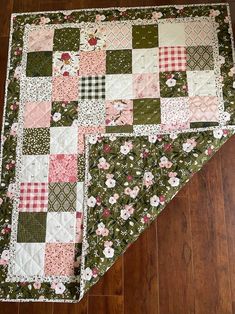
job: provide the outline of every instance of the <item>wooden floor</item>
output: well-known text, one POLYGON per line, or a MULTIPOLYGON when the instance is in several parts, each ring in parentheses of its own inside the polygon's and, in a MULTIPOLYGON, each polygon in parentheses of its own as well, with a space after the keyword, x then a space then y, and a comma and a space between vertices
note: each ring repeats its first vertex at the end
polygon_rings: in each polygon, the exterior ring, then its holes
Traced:
MULTIPOLYGON (((188 184, 160 215, 158 219, 128 250, 108 272, 104 277, 79 304, 25 303, 0 303, 0 314, 125 314, 230 314, 235 313, 235 137, 232 137, 216 155, 188 184)), ((11 12, 18 12, 98 7, 151 5, 220 2, 225 2, 220 0, 205 1, 133 0, 56 0, 0 0, 0 104, 2 110, 7 57, 7 50, 9 31, 9 20, 11 12)), ((230 1, 233 23, 235 29, 235 0, 230 1)))

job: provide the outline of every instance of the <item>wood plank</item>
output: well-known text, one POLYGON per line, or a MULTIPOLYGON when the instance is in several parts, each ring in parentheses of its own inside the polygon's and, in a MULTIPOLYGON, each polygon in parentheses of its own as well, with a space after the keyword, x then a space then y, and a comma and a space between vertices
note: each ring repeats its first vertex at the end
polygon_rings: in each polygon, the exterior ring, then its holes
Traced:
POLYGON ((0 305, 0 313, 3 314, 18 314, 19 308, 19 304, 17 303, 11 303, 5 302, 1 302, 0 305))
MULTIPOLYGON (((64 303, 54 303, 53 314, 87 314, 87 296, 85 296, 80 302, 76 304, 64 303)), ((42 313, 44 314, 43 311, 42 313)))
POLYGON ((39 11, 39 2, 34 0, 14 0, 13 5, 13 12, 32 12, 39 11))
POLYGON ((121 256, 116 262, 101 279, 95 286, 93 286, 89 292, 89 295, 122 295, 123 287, 123 279, 122 281, 123 275, 123 266, 122 268, 123 262, 123 256, 121 256))
POLYGON ((189 314, 194 313, 194 299, 193 278, 191 238, 190 213, 187 198, 174 198, 161 214, 159 217, 157 225, 158 245, 158 269, 159 291, 159 305, 160 313, 175 314, 189 314))
POLYGON ((10 17, 12 12, 13 6, 13 0, 1 0, 0 3, 0 22, 1 20, 0 35, 2 37, 7 37, 9 36, 10 26, 10 17))
POLYGON ((222 314, 220 313, 232 314, 231 292, 229 278, 228 247, 224 211, 222 180, 219 153, 211 161, 207 163, 201 171, 193 177, 189 183, 189 191, 192 237, 193 261, 195 280, 195 314, 222 314))
MULTIPOLYGON (((19 314, 53 314, 53 303, 44 303, 42 302, 38 303, 36 302, 32 303, 28 302, 30 303, 20 303, 19 306, 19 314)), ((11 313, 13 314, 15 312, 11 313)))
MULTIPOLYGON (((88 298, 89 302, 88 306, 88 310, 87 314, 124 314, 123 300, 123 296, 89 296, 88 298)), ((131 313, 137 314, 133 311, 134 312, 125 312, 126 314, 131 313)))
POLYGON ((139 239, 130 246, 124 255, 124 292, 125 313, 131 313, 140 314, 145 313, 158 314, 158 268, 157 261, 158 257, 157 248, 157 241, 156 222, 154 222, 147 231, 142 234, 139 239))

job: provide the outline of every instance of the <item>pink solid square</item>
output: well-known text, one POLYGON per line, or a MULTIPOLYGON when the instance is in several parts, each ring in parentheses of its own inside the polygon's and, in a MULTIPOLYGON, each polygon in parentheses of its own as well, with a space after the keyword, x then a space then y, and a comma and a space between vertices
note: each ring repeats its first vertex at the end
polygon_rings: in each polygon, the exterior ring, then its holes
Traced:
POLYGON ((49 102, 27 102, 29 103, 25 103, 24 118, 24 128, 29 128, 50 127, 51 109, 51 103, 49 102))
POLYGON ((50 155, 49 168, 49 182, 76 182, 77 180, 77 157, 76 155, 68 154, 69 155, 63 154, 57 154, 55 155, 50 155))
POLYGON ((74 101, 78 100, 79 95, 78 90, 78 84, 79 80, 78 77, 64 76, 55 76, 57 77, 53 77, 52 86, 52 100, 55 101, 74 101))
POLYGON ((159 77, 159 73, 145 73, 143 74, 134 74, 133 77, 133 86, 134 98, 156 98, 160 97, 159 77))
POLYGON ((54 30, 52 29, 42 29, 40 30, 34 30, 30 31, 29 35, 28 44, 28 51, 32 52, 35 51, 52 51, 53 49, 53 42, 54 30))
POLYGON ((106 72, 106 52, 101 50, 102 51, 81 51, 80 54, 80 68, 79 72, 81 76, 101 75, 105 74, 106 72))

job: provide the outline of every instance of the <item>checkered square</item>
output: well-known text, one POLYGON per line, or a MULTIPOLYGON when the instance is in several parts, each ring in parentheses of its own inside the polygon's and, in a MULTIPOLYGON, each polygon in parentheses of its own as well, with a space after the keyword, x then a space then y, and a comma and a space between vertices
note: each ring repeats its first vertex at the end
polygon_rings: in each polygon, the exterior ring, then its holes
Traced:
POLYGON ((48 203, 48 187, 47 183, 21 183, 20 188, 20 197, 19 210, 22 212, 45 212, 47 211, 48 203))
POLYGON ((105 97, 105 76, 91 76, 87 77, 81 77, 80 84, 80 91, 81 99, 104 99, 105 97))
POLYGON ((176 46, 174 47, 160 47, 159 50, 159 64, 160 72, 175 71, 186 71, 186 47, 176 46))

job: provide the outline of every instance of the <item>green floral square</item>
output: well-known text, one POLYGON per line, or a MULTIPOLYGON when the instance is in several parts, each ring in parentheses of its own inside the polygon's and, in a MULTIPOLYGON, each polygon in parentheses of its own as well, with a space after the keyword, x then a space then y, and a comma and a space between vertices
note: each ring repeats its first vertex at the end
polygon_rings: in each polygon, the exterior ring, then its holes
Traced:
POLYGON ((71 212, 76 211, 76 183, 50 183, 49 185, 48 206, 48 211, 51 212, 71 212))
POLYGON ((52 52, 48 51, 40 51, 36 52, 29 52, 27 55, 26 75, 26 76, 31 77, 39 77, 52 76, 52 52))
POLYGON ((145 48, 150 48, 157 47, 158 45, 158 29, 157 25, 136 25, 132 26, 132 46, 134 49, 145 48))
POLYGON ((24 129, 23 138, 23 154, 26 155, 42 155, 49 154, 50 152, 50 132, 49 128, 26 128, 24 129))
POLYGON ((132 51, 130 50, 110 50, 106 52, 106 73, 109 74, 128 74, 132 73, 132 51))
POLYGON ((187 80, 187 76, 185 71, 182 71, 178 72, 160 72, 160 96, 169 98, 170 97, 183 97, 188 96, 187 80))
POLYGON ((133 101, 133 123, 134 125, 145 124, 160 124, 161 120, 160 103, 160 99, 136 99, 134 100, 133 101))
POLYGON ((59 102, 54 102, 52 103, 51 120, 51 125, 52 127, 61 126, 70 126, 72 125, 74 120, 78 118, 78 110, 77 112, 78 107, 78 103, 77 101, 65 102, 57 101, 59 102))
POLYGON ((79 50, 80 40, 80 29, 78 28, 64 28, 60 29, 55 29, 53 46, 53 50, 56 51, 75 51, 79 50))
POLYGON ((41 243, 45 242, 46 230, 46 221, 47 213, 41 213, 43 212, 37 213, 21 212, 20 211, 18 220, 17 237, 17 242, 36 243, 42 242, 41 243))
POLYGON ((186 50, 187 70, 213 70, 214 68, 213 50, 212 46, 192 46, 186 48, 186 50))

